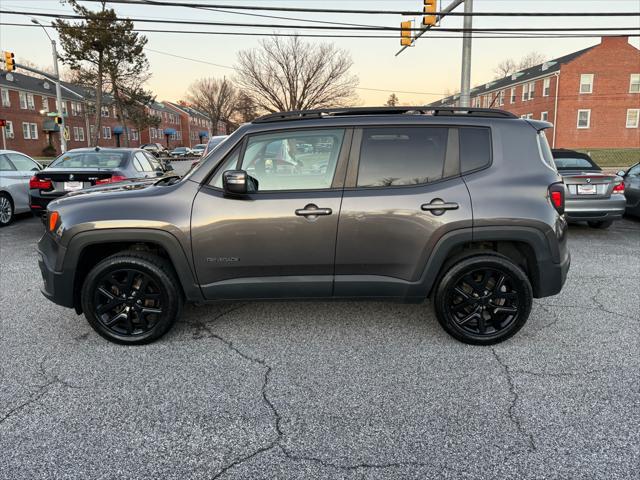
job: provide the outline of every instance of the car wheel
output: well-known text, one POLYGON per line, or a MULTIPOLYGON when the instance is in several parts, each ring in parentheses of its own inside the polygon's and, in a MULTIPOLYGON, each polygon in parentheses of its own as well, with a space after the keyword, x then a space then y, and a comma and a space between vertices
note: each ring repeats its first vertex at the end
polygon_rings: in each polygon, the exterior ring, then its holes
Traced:
POLYGON ((81 297, 82 308, 89 323, 101 336, 113 342, 133 345, 153 342, 165 334, 180 315, 183 302, 180 285, 169 263, 157 256, 141 252, 128 251, 116 254, 101 261, 89 272, 82 286, 81 297))
POLYGON ((480 255, 465 259, 453 265, 443 276, 436 290, 434 304, 438 321, 451 336, 465 343, 479 345, 489 345, 501 342, 511 337, 525 324, 531 311, 533 294, 531 285, 525 273, 521 268, 505 257, 494 255, 480 255))
POLYGON ((609 220, 610 221, 589 221, 588 224, 591 228, 604 229, 608 228, 612 225, 613 221, 609 220))
POLYGON ((9 225, 13 221, 14 217, 14 206, 12 200, 10 196, 4 193, 0 193, 0 228, 9 225))

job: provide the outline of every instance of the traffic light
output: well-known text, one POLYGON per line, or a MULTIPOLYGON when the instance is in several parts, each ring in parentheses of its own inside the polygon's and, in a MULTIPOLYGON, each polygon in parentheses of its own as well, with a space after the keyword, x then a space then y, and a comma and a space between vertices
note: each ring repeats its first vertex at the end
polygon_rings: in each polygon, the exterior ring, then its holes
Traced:
POLYGON ((63 118, 60 116, 56 116, 54 119, 55 124, 60 125, 63 123, 63 118))
POLYGON ((401 46, 412 46, 412 21, 402 21, 401 24, 401 46))
POLYGON ((14 71, 15 69, 15 64, 14 53, 6 51, 2 52, 4 53, 5 69, 8 71, 14 71))
POLYGON ((432 26, 436 24, 436 17, 435 13, 437 10, 437 0, 424 0, 424 8, 423 10, 425 15, 423 17, 423 25, 428 26, 432 26))

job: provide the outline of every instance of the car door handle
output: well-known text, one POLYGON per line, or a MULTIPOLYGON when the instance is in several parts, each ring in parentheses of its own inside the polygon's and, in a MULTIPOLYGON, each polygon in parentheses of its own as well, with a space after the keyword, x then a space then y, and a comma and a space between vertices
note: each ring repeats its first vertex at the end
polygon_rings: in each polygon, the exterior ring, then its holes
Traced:
POLYGON ((332 208, 319 208, 315 205, 311 204, 306 206, 302 209, 296 209, 294 213, 298 216, 311 216, 328 215, 332 215, 332 208))
POLYGON ((455 202, 445 202, 441 199, 437 198, 431 201, 430 203, 421 205, 421 211, 429 211, 435 215, 440 215, 444 214, 448 210, 455 210, 459 209, 459 204, 455 202))

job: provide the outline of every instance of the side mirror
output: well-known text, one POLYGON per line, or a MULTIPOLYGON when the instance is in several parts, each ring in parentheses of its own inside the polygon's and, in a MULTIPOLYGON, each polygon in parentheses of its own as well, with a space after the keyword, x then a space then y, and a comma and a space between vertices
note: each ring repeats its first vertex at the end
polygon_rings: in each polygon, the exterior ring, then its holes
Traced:
POLYGON ((258 191, 258 181, 243 170, 230 170, 223 172, 223 190, 227 193, 233 195, 242 195, 253 192, 258 191))
POLYGON ((617 172, 616 175, 623 177, 627 174, 626 173, 624 170, 621 170, 617 172))

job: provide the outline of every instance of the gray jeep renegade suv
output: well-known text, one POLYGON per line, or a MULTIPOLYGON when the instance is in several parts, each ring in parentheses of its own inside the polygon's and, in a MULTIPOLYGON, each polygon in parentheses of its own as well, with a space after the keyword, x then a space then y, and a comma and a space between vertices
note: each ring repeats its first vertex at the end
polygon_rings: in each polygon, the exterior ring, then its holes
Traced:
POLYGON ((383 299, 419 302, 431 297, 439 323, 454 337, 471 344, 493 344, 509 338, 523 326, 530 314, 532 299, 557 294, 563 286, 570 262, 564 216, 564 190, 543 131, 550 123, 519 119, 504 111, 481 109, 434 109, 423 107, 392 107, 285 112, 265 116, 241 127, 184 178, 165 178, 149 184, 122 184, 74 192, 50 204, 45 220, 46 231, 38 245, 45 297, 84 314, 93 328, 108 340, 129 344, 149 343, 166 333, 181 313, 183 301, 198 303, 243 299, 383 299))

